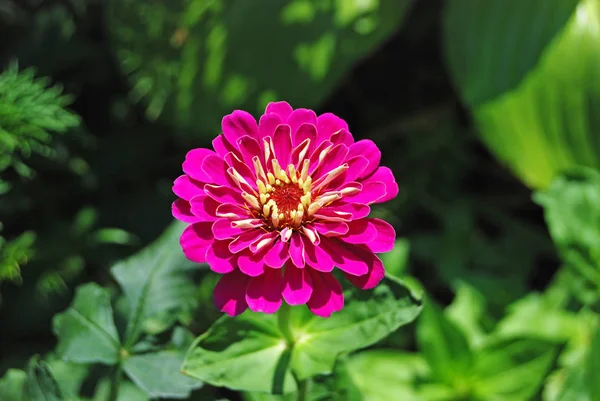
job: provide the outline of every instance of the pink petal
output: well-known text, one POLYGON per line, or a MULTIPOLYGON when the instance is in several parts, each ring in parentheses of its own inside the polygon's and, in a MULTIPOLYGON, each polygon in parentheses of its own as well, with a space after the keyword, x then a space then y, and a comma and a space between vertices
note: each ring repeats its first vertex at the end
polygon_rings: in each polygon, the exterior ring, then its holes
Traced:
POLYGON ((343 129, 348 130, 348 126, 346 122, 342 119, 331 113, 324 113, 317 118, 317 124, 318 135, 317 142, 320 142, 324 140, 328 140, 332 135, 338 131, 343 129))
POLYGON ((180 244, 186 257, 190 260, 197 263, 205 263, 207 250, 210 247, 214 240, 210 227, 212 223, 208 222, 197 222, 199 223, 194 223, 186 227, 180 237, 180 244))
POLYGON ((179 197, 185 200, 189 200, 196 195, 204 193, 203 188, 205 184, 195 181, 191 179, 186 175, 182 175, 175 180, 172 189, 175 194, 179 197))
POLYGON ((290 258, 293 264, 302 269, 305 265, 305 257, 304 246, 302 238, 299 233, 294 233, 291 238, 289 249, 290 258))
POLYGON ((347 221, 359 219, 366 217, 370 212, 370 207, 364 204, 352 203, 347 203, 336 201, 330 205, 319 210, 314 216, 325 221, 347 221))
POLYGON ((252 115, 245 111, 240 110, 236 110, 231 114, 225 116, 222 121, 222 130, 224 135, 231 144, 237 144, 238 137, 239 138, 246 135, 254 137, 258 137, 258 127, 256 121, 252 115))
POLYGON ((340 185, 344 182, 350 182, 354 181, 363 174, 369 165, 369 162, 366 157, 362 156, 356 156, 352 158, 349 158, 346 162, 349 167, 341 178, 342 178, 341 182, 333 181, 331 185, 333 187, 340 185))
POLYGON ((269 314, 274 313, 278 310, 282 303, 282 290, 283 284, 281 274, 281 270, 277 269, 267 269, 264 274, 250 279, 246 292, 246 301, 251 310, 255 312, 263 312, 269 314))
POLYGON ((377 203, 386 196, 386 186, 383 182, 373 181, 368 182, 364 182, 362 190, 358 194, 344 198, 345 202, 362 204, 365 205, 369 205, 375 203, 377 203))
POLYGON ((213 221, 217 220, 216 213, 219 203, 205 194, 201 194, 196 196, 192 198, 190 202, 191 208, 191 212, 196 216, 201 219, 205 221, 213 221))
POLYGON ((268 251, 265 256, 265 263, 269 266, 275 268, 281 268, 284 264, 289 258, 289 252, 288 250, 289 246, 289 242, 277 241, 268 251))
POLYGON ((206 256, 206 261, 209 265, 212 271, 222 274, 228 273, 236 269, 238 256, 229 252, 228 245, 232 241, 228 240, 222 241, 214 241, 207 251, 206 256))
POLYGON ((246 288, 250 279, 238 271, 234 271, 223 276, 216 285, 214 291, 214 302, 216 307, 221 311, 233 317, 238 315, 245 311, 248 306, 245 298, 246 292, 246 288))
POLYGON ((343 144, 347 146, 351 146, 354 142, 354 139, 350 132, 346 129, 341 129, 335 133, 330 137, 330 141, 334 144, 343 144))
POLYGON ((253 229, 248 229, 241 234, 230 243, 229 248, 232 253, 237 253, 249 247, 251 243, 255 242, 257 240, 262 237, 265 233, 263 230, 256 228, 251 228, 253 229))
POLYGON ((297 305, 306 304, 310 298, 312 293, 312 278, 308 269, 299 269, 292 264, 288 263, 284 270, 282 296, 289 305, 297 305))
POLYGON ((377 203, 380 203, 388 201, 396 197, 398 193, 398 186, 395 180, 394 176, 392 172, 389 168, 385 167, 379 167, 373 174, 363 181, 363 185, 369 182, 381 182, 385 184, 386 188, 386 195, 382 198, 377 201, 377 203))
MULTIPOLYGON (((253 167, 253 157, 261 155, 263 153, 263 149, 259 143, 255 138, 248 136, 244 136, 239 138, 237 142, 242 158, 245 164, 249 167, 253 167)), ((253 172, 255 170, 252 168, 253 172)))
POLYGON ((369 163, 367 167, 358 178, 362 178, 366 177, 374 172, 379 165, 381 158, 381 152, 374 142, 368 139, 358 141, 351 145, 348 157, 350 158, 356 156, 361 155, 368 159, 369 163))
POLYGON ((291 106, 287 102, 283 101, 273 102, 269 103, 266 107, 265 114, 274 113, 280 116, 282 121, 286 122, 293 110, 291 106))
POLYGON ((278 125, 279 125, 286 121, 286 119, 282 119, 279 114, 273 113, 269 113, 261 116, 259 124, 259 143, 262 147, 262 139, 266 137, 272 137, 278 125))
POLYGON ((343 242, 354 244, 365 244, 373 240, 377 235, 377 229, 374 224, 370 224, 369 219, 359 219, 347 223, 349 228, 348 233, 340 238, 343 242))
POLYGON ((372 226, 376 228, 376 234, 370 242, 366 243, 366 246, 372 251, 376 253, 390 252, 394 248, 396 235, 394 228, 388 223, 380 219, 373 218, 371 219, 367 219, 372 226))
POLYGON ((219 203, 225 204, 244 205, 245 201, 238 190, 235 190, 228 186, 218 186, 208 184, 204 186, 204 192, 219 203))
POLYGON ((320 246, 332 259, 334 264, 343 271, 355 276, 360 276, 366 274, 369 269, 369 262, 373 259, 374 255, 371 251, 364 247, 343 242, 337 238, 329 237, 323 237, 320 246))
POLYGON ((312 152, 309 157, 310 163, 309 174, 312 174, 324 159, 333 146, 331 142, 327 141, 323 141, 318 143, 315 148, 312 152))
POLYGON ((385 272, 383 264, 381 260, 377 256, 373 255, 373 258, 370 264, 368 273, 362 276, 354 276, 349 274, 345 274, 346 278, 355 286, 361 289, 367 290, 375 287, 385 276, 385 272))
POLYGON ((212 225, 211 229, 215 239, 221 240, 228 239, 236 238, 242 234, 247 229, 236 227, 232 225, 232 220, 225 218, 218 218, 212 225))
POLYGON ((342 288, 340 284, 334 276, 330 273, 324 273, 311 271, 311 273, 313 284, 313 292, 307 304, 308 308, 316 315, 323 317, 330 317, 333 312, 340 311, 344 305, 344 298, 342 288))
POLYGON ((301 108, 293 111, 286 122, 290 125, 292 134, 295 136, 298 130, 301 125, 306 123, 316 125, 317 123, 317 117, 314 111, 307 109, 301 108))
POLYGON ((317 179, 327 174, 336 168, 343 164, 346 159, 348 152, 348 148, 345 144, 340 144, 334 146, 329 152, 323 161, 319 165, 317 169, 312 173, 312 177, 315 183, 315 186, 318 185, 317 179))
POLYGON ((309 241, 306 241, 304 245, 305 245, 305 254, 306 264, 312 268, 318 271, 325 272, 331 272, 334 268, 334 263, 332 258, 324 249, 319 246, 316 246, 309 241))
POLYGON ((183 164, 183 169, 184 173, 195 180, 203 182, 211 182, 211 176, 206 173, 203 169, 204 160, 209 156, 213 156, 218 157, 214 151, 208 149, 202 148, 198 148, 189 151, 186 155, 185 160, 183 164))
POLYGON ((248 276, 255 277, 263 274, 265 270, 269 269, 265 264, 264 258, 267 250, 265 249, 257 253, 252 253, 249 249, 245 249, 240 252, 238 259, 238 266, 241 271, 248 276))
POLYGON ((231 152, 235 152, 237 151, 236 147, 227 140, 223 134, 218 134, 212 142, 213 147, 219 156, 224 157, 227 153, 231 152))
POLYGON ((278 236, 278 232, 273 231, 264 234, 255 241, 250 244, 249 248, 251 252, 256 253, 265 249, 267 250, 270 249, 270 245, 276 240, 278 236))
POLYGON ((215 154, 211 154, 206 156, 203 160, 202 169, 210 178, 209 183, 213 183, 219 185, 231 186, 233 183, 227 172, 228 167, 224 160, 219 156, 215 154))
POLYGON ((232 220, 239 220, 252 218, 252 216, 247 208, 238 205, 232 204, 219 204, 216 210, 216 215, 219 217, 226 218, 232 220))
POLYGON ((283 124, 279 125, 275 131, 273 138, 273 144, 275 153, 275 157, 278 161, 281 167, 285 170, 289 162, 292 150, 292 142, 291 135, 290 126, 283 124))
POLYGON ((348 232, 349 228, 347 224, 343 222, 314 222, 313 225, 318 232, 323 235, 328 236, 338 236, 346 234, 348 232))
POLYGON ((256 182, 256 176, 252 167, 252 169, 242 161, 233 153, 229 153, 225 158, 225 160, 230 167, 227 171, 231 178, 235 183, 236 187, 242 191, 246 192, 251 193, 253 189, 256 190, 257 189, 256 182), (236 178, 237 174, 242 177, 242 179, 236 178), (233 169, 236 173, 232 178, 233 169))
POLYGON ((295 136, 293 136, 293 142, 295 147, 300 144, 308 138, 310 142, 308 149, 307 155, 308 157, 316 146, 317 129, 315 125, 310 123, 304 123, 299 126, 295 136))
POLYGON ((196 216, 192 214, 190 204, 189 202, 183 199, 177 199, 172 205, 172 215, 178 220, 189 223, 193 223, 201 220, 196 216))

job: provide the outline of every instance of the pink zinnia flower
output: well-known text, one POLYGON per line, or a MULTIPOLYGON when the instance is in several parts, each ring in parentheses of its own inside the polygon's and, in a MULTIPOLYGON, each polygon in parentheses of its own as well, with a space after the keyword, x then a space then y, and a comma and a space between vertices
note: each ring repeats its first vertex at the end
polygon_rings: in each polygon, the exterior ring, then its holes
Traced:
POLYGON ((223 118, 222 131, 213 141, 214 150, 200 148, 189 151, 183 166, 184 174, 174 181, 173 191, 179 198, 172 205, 174 217, 190 224, 181 235, 180 243, 187 258, 198 263, 208 263, 212 270, 223 275, 214 289, 215 306, 233 317, 248 309, 270 313, 276 312, 284 300, 291 305, 306 304, 315 315, 327 317, 343 308, 344 300, 341 286, 332 273, 334 267, 340 268, 351 283, 362 289, 374 288, 384 276, 384 266, 375 253, 391 251, 395 240, 395 232, 391 225, 379 219, 367 218, 371 204, 388 201, 397 195, 398 187, 390 168, 379 167, 381 152, 371 140, 354 141, 345 121, 330 113, 318 116, 310 109, 294 109, 287 102, 275 102, 268 105, 258 124, 248 112, 238 110, 223 118))

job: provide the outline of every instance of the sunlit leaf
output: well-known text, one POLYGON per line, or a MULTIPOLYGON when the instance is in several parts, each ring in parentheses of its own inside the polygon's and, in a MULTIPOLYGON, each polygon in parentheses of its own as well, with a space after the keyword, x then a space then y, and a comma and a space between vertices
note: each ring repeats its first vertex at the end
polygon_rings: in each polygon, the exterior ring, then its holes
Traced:
POLYGON ((325 319, 312 314, 306 309, 294 307, 292 318, 294 334, 297 338, 292 357, 292 368, 300 380, 319 374, 327 374, 332 372, 337 357, 368 346, 380 341, 401 327, 413 321, 421 311, 420 302, 400 280, 389 278, 372 291, 354 291, 343 310, 325 319))
MULTIPOLYGON (((119 387, 118 397, 116 401, 149 401, 149 397, 134 384, 130 382, 126 381, 122 381, 119 387)), ((111 384, 109 380, 102 380, 98 385, 95 392, 94 396, 93 401, 104 401, 108 400, 110 389, 111 384)))
POLYGON ((95 362, 107 364, 116 364, 119 360, 120 345, 118 333, 113 320, 113 314, 110 302, 110 296, 107 290, 95 284, 91 283, 78 288, 71 307, 64 312, 55 316, 53 324, 54 331, 58 338, 57 352, 60 357, 71 362, 82 363, 91 363, 95 362))
POLYGON ((503 1, 491 4, 474 0, 453 0, 448 2, 445 15, 445 43, 448 62, 455 82, 464 100, 471 109, 482 138, 494 153, 509 166, 528 185, 535 188, 546 188, 556 174, 575 166, 600 166, 600 142, 597 135, 600 119, 596 111, 600 104, 600 20, 599 5, 596 0, 503 1))
POLYGON ((186 374, 214 385, 247 391, 257 391, 278 394, 293 392, 297 389, 295 379, 302 380, 321 374, 333 373, 336 360, 343 355, 373 344, 415 319, 421 308, 420 303, 398 279, 389 279, 371 291, 348 291, 346 304, 342 311, 335 313, 328 319, 312 315, 305 306, 292 307, 290 318, 290 339, 286 338, 279 328, 276 316, 247 312, 235 318, 222 318, 206 333, 198 338, 187 354, 183 369, 186 374))

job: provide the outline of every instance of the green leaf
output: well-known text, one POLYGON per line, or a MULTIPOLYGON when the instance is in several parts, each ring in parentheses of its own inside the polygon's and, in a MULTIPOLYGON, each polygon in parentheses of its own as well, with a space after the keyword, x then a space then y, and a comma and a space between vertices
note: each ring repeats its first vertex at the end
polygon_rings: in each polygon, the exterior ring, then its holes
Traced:
POLYGON ((58 338, 57 352, 60 357, 70 362, 83 363, 92 363, 115 364, 119 361, 120 345, 118 333, 114 323, 112 310, 110 302, 110 296, 107 290, 95 284, 91 283, 79 287, 71 307, 64 312, 55 316, 53 323, 53 329, 58 338))
POLYGON ((349 373, 359 390, 367 401, 412 400, 418 399, 418 388, 417 383, 427 379, 431 375, 427 362, 420 354, 410 354, 393 350, 375 350, 362 352, 350 358, 347 364, 349 373))
POLYGON ((516 338, 520 337, 535 338, 558 343, 563 343, 567 341, 581 330, 580 319, 574 314, 558 308, 552 307, 544 297, 538 294, 531 294, 526 297, 521 299, 509 306, 509 312, 495 327, 493 335, 499 338, 516 338))
POLYGON ((600 370, 600 325, 596 330, 593 336, 588 356, 585 364, 586 374, 585 378, 586 380, 586 384, 589 390, 590 399, 595 400, 600 400, 600 382, 599 378, 600 370))
POLYGON ((158 352, 132 356, 126 359, 122 367, 131 380, 151 398, 188 398, 192 390, 201 387, 202 383, 189 377, 184 376, 180 371, 184 358, 183 352, 167 350, 158 352))
POLYGON ((153 325, 162 330, 168 328, 168 324, 158 324, 163 320, 167 320, 171 324, 175 323, 173 317, 188 312, 196 306, 195 289, 194 284, 189 277, 189 273, 198 265, 187 260, 181 250, 178 240, 185 225, 178 222, 173 224, 163 233, 159 239, 138 253, 112 267, 111 272, 122 288, 129 305, 129 316, 125 344, 127 348, 131 347, 138 339, 144 327, 148 327, 148 320, 154 320, 153 325))
POLYGON ((24 393, 24 388, 27 377, 26 373, 24 371, 15 369, 9 369, 1 379, 0 377, 0 400, 7 401, 24 401, 23 395, 24 393))
POLYGON ((452 385, 463 382, 472 368, 473 355, 466 337, 462 330, 449 320, 433 301, 428 301, 418 321, 417 328, 417 341, 435 377, 441 382, 452 385))
POLYGON ((575 269, 580 275, 600 289, 600 172, 590 169, 580 169, 575 172, 557 178, 546 192, 537 192, 534 199, 544 207, 546 221, 553 239, 567 265, 575 269))
POLYGON ((399 28, 412 2, 407 0, 349 1, 314 2, 307 0, 263 0, 260 7, 248 1, 231 2, 219 0, 205 1, 174 0, 167 3, 160 2, 146 3, 133 0, 113 2, 108 8, 108 24, 121 68, 132 79, 133 99, 145 99, 148 117, 153 118, 163 115, 182 131, 196 133, 201 126, 205 135, 213 135, 223 115, 235 108, 262 112, 267 101, 285 99, 297 107, 314 107, 320 104, 339 83, 356 62, 376 48, 399 28))
POLYGON ((550 0, 537 2, 512 0, 490 4, 474 0, 451 0, 446 11, 444 35, 448 62, 456 85, 464 100, 471 109, 483 140, 500 159, 508 164, 525 183, 534 188, 546 188, 556 174, 576 166, 600 167, 600 143, 596 134, 600 125, 600 118, 596 112, 600 104, 600 29, 600 8, 596 0, 550 0))
POLYGON ((61 392, 65 397, 68 400, 76 399, 80 393, 80 389, 89 372, 89 368, 87 365, 71 363, 63 361, 54 356, 48 356, 46 361, 59 387, 61 392))
POLYGON ((413 321, 421 311, 420 301, 414 297, 401 280, 390 277, 372 291, 361 291, 353 290, 347 298, 347 303, 342 310, 325 319, 314 315, 304 308, 292 308, 293 333, 296 338, 292 356, 292 368, 300 381, 319 374, 327 374, 332 373, 336 359, 340 356, 366 347, 383 339, 401 327, 413 321))
POLYGON ((63 401, 66 399, 63 398, 59 388, 48 366, 45 362, 39 360, 39 357, 35 357, 28 363, 27 375, 27 379, 25 387, 25 392, 27 395, 27 401, 63 401))
POLYGON ((279 393, 296 391, 296 383, 289 369, 290 349, 277 325, 277 318, 272 315, 254 314, 248 311, 235 318, 222 317, 203 335, 198 338, 187 353, 182 370, 185 374, 216 386, 225 386, 235 390, 279 393))
MULTIPOLYGON (((119 389, 118 396, 116 401, 149 401, 149 397, 134 384, 123 380, 120 384, 119 389)), ((106 380, 101 380, 96 389, 93 400, 96 401, 104 401, 108 400, 110 389, 111 384, 109 380, 105 379, 106 380)))
POLYGON ((472 384, 474 393, 478 399, 489 399, 497 401, 528 401, 538 392, 549 370, 553 364, 557 350, 555 345, 542 341, 533 340, 513 339, 490 344, 477 352, 473 372, 472 384))
POLYGON ((486 301, 484 296, 472 286, 464 282, 457 283, 456 295, 452 303, 445 310, 446 316, 456 324, 465 334, 471 347, 477 347, 484 341, 485 333, 481 325, 481 323, 486 311, 486 301))
POLYGON ((213 325, 209 331, 197 339, 186 357, 183 369, 188 375, 218 386, 225 386, 236 390, 269 392, 278 394, 296 391, 295 378, 302 380, 321 374, 332 374, 337 357, 373 344, 389 335, 401 326, 414 320, 421 308, 420 303, 398 279, 388 279, 370 292, 354 290, 346 295, 347 302, 343 310, 327 318, 322 318, 314 315, 304 306, 291 308, 290 316, 292 343, 288 342, 279 328, 275 316, 258 314, 247 312, 234 319, 223 318, 213 325))

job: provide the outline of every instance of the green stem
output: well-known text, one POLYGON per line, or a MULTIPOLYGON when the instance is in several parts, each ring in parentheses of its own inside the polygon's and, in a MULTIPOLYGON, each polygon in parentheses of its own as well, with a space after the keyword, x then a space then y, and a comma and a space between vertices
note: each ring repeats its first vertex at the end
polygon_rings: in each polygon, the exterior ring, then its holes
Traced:
POLYGON ((307 380, 299 381, 298 384, 297 401, 306 401, 308 398, 309 390, 308 392, 309 384, 310 384, 308 378, 307 380))
POLYGON ((284 301, 278 312, 278 322, 279 328, 282 333, 290 345, 293 346, 294 340, 293 332, 290 318, 291 314, 291 306, 284 301))
POLYGON ((120 363, 115 366, 111 379, 110 391, 108 401, 117 401, 118 397, 120 384, 122 376, 122 368, 120 363))

